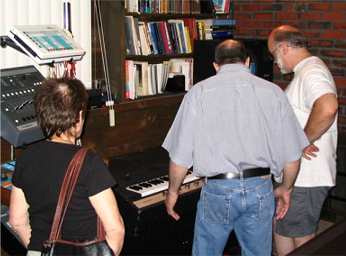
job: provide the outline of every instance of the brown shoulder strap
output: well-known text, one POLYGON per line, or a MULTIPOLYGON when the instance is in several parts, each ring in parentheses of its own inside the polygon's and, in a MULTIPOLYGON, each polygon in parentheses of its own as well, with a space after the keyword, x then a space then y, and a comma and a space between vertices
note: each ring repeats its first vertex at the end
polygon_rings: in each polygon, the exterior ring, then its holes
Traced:
POLYGON ((58 201, 53 221, 51 231, 49 238, 49 241, 56 241, 60 236, 61 229, 63 220, 69 203, 76 184, 79 176, 80 171, 84 161, 87 151, 88 150, 84 148, 79 149, 70 162, 66 172, 64 178, 60 192, 58 201))

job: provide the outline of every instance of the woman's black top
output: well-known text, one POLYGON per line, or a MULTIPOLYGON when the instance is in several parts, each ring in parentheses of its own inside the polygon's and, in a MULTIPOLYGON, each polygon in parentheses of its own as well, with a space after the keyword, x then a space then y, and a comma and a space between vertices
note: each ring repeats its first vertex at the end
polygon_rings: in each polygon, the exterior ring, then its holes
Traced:
MULTIPOLYGON (((13 177, 13 184, 17 187, 22 189, 25 195, 26 200, 29 205, 30 224, 32 229, 31 238, 28 249, 33 250, 41 251, 43 242, 49 238, 52 223, 62 182, 67 168, 70 161, 80 147, 75 145, 59 143, 48 141, 43 141, 32 145, 23 151, 16 161, 16 168, 13 177)), ((68 208, 64 221, 62 229, 62 235, 63 239, 72 240, 93 240, 96 236, 96 213, 88 198, 102 191, 115 185, 115 181, 102 159, 93 152, 88 151, 81 170, 80 175, 68 208)))

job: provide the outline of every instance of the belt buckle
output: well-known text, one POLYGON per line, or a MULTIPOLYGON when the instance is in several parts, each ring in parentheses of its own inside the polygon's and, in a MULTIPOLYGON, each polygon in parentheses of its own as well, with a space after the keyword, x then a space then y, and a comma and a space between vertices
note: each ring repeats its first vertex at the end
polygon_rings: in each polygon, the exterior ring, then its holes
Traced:
POLYGON ((242 176, 238 173, 233 173, 229 172, 226 174, 226 178, 229 179, 233 179, 237 178, 237 179, 241 177, 242 176))

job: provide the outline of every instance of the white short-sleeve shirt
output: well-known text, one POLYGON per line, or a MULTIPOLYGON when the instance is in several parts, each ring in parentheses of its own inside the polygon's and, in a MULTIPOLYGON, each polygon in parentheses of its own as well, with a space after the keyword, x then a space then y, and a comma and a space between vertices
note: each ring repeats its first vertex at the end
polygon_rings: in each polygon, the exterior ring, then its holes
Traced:
MULTIPOLYGON (((312 109, 314 103, 317 99, 325 94, 331 93, 336 94, 336 87, 332 75, 322 60, 315 56, 311 56, 303 60, 296 65, 294 69, 294 78, 286 89, 286 93, 301 126, 305 127, 312 109)), ((335 186, 336 168, 337 127, 337 117, 334 122, 327 132, 320 137, 314 144, 319 148, 319 152, 317 152, 317 157, 313 158, 309 160, 302 158, 300 171, 296 181, 295 186, 304 187, 331 186, 335 186)))

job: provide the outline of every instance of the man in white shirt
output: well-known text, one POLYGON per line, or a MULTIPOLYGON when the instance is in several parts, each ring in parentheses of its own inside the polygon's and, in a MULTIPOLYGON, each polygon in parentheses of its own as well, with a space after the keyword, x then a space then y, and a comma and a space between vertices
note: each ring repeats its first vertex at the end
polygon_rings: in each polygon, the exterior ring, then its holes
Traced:
POLYGON ((295 113, 309 140, 310 145, 304 149, 300 170, 293 190, 291 206, 283 220, 277 221, 275 228, 275 241, 279 255, 285 255, 314 237, 317 229, 321 210, 330 188, 335 186, 336 166, 337 126, 336 120, 338 105, 335 85, 332 75, 321 59, 312 55, 307 48, 307 40, 297 28, 288 25, 284 25, 274 29, 270 34, 268 40, 268 47, 282 73, 294 72, 294 77, 286 89, 286 93, 295 113))

